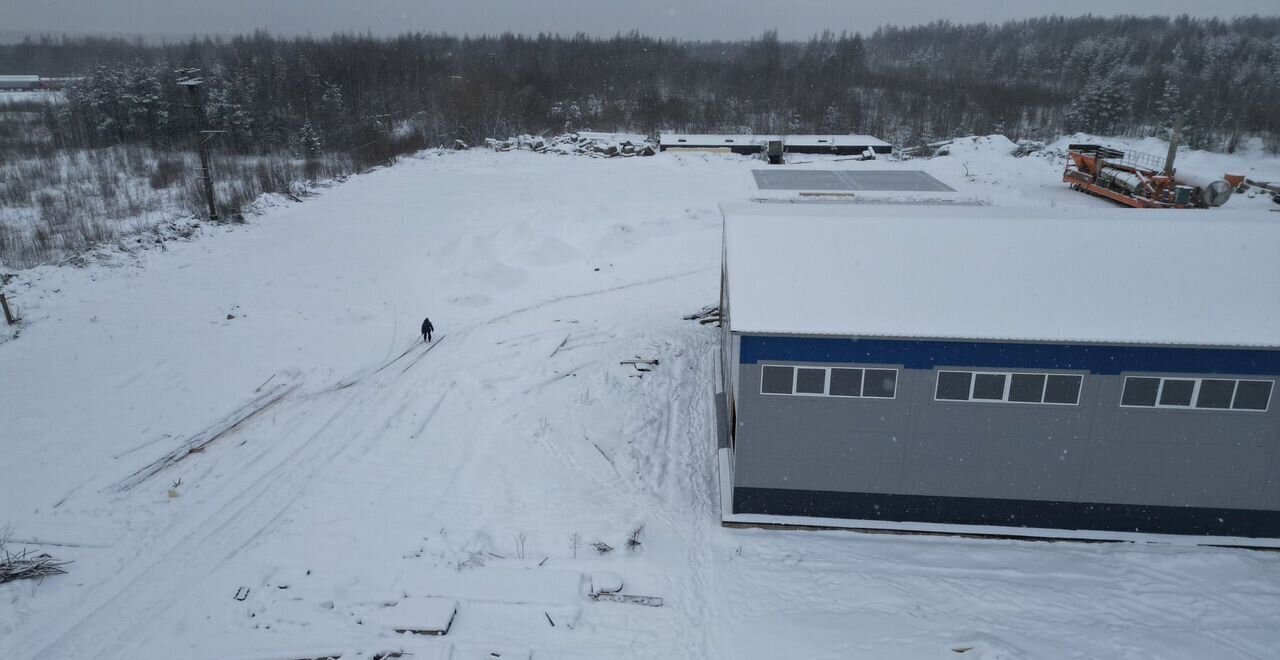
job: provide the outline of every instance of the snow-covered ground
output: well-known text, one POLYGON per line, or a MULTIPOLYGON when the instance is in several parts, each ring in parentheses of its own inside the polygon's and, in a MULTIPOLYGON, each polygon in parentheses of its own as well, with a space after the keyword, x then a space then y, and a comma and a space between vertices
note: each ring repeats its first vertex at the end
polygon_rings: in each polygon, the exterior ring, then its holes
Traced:
POLYGON ((61 103, 66 100, 62 92, 58 91, 38 90, 29 91, 15 90, 0 90, 0 106, 18 102, 27 102, 31 101, 61 103))
MULTIPOLYGON (((1280 658, 1280 553, 1168 545, 1094 544, 721 528, 709 403, 715 330, 680 318, 718 299, 720 203, 756 196, 749 159, 698 154, 607 160, 481 151, 424 155, 335 186, 303 204, 275 207, 243 228, 217 229, 156 249, 95 259, 87 268, 45 267, 23 272, 7 287, 27 317, 19 337, 0 342, 0 525, 9 524, 10 548, 36 547, 73 562, 65 576, 0 586, 0 658, 305 658, 406 649, 416 658, 984 658, 1280 658), (413 614, 456 600, 458 613, 445 637, 410 637, 383 625, 413 614), (662 607, 590 600, 585 592, 619 578, 626 594, 661 597, 662 607), (425 314, 439 331, 429 351, 416 334, 425 314), (618 363, 637 356, 661 361, 647 374, 618 363), (642 524, 641 545, 629 550, 626 537, 642 524)), ((905 163, 863 163, 811 157, 794 167, 923 168, 964 195, 998 204, 1107 206, 1060 183, 1062 160, 1041 156, 1013 159, 1002 137, 953 144, 951 157, 905 163)), ((1211 213, 1272 214, 1269 199, 1239 197, 1211 213)), ((1223 161, 1239 169, 1280 172, 1280 161, 1254 154, 1223 161)))

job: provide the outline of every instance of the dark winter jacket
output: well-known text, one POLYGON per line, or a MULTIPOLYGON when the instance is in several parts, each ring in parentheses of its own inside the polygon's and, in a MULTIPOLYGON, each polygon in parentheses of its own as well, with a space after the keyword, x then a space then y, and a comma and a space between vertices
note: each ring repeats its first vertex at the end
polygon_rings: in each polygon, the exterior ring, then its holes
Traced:
POLYGON ((429 333, 434 331, 434 328, 429 319, 430 318, 425 318, 422 324, 421 329, 421 334, 425 335, 429 333))

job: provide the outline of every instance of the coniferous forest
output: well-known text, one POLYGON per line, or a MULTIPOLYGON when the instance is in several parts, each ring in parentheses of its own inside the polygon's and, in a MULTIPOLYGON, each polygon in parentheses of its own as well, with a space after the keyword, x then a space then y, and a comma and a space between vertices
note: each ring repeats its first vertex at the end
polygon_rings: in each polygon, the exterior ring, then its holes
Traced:
POLYGON ((235 220, 265 194, 304 195, 315 185, 430 147, 483 144, 483 139, 578 131, 872 134, 905 149, 962 135, 1000 133, 1014 139, 1048 140, 1075 131, 1098 135, 1165 137, 1180 117, 1183 142, 1196 149, 1232 152, 1247 138, 1258 137, 1272 154, 1280 149, 1280 18, 1237 19, 1052 17, 993 25, 934 23, 916 27, 828 32, 804 41, 784 41, 772 33, 736 42, 689 42, 623 34, 608 38, 551 35, 470 37, 424 34, 283 38, 263 32, 226 39, 198 38, 177 44, 88 37, 39 37, 0 47, 0 73, 66 78, 63 93, 20 98, 0 106, 0 264, 26 266, 65 258, 91 246, 207 214, 200 162, 193 152, 195 116, 178 70, 199 69, 219 218, 235 220))
POLYGON ((905 146, 961 135, 1000 132, 1012 138, 1049 138, 1070 130, 1117 135, 1161 135, 1181 112, 1186 142, 1197 148, 1232 151, 1243 136, 1261 135, 1271 151, 1280 148, 1280 17, 1235 19, 1051 17, 993 25, 936 23, 909 28, 883 27, 866 34, 828 32, 803 42, 780 41, 774 33, 739 42, 682 42, 627 34, 606 38, 510 35, 464 38, 432 34, 279 38, 267 34, 163 44, 100 38, 34 38, 0 48, 0 72, 79 77, 67 88, 65 104, 46 107, 42 119, 54 147, 86 147, 138 143, 160 148, 189 145, 192 127, 184 90, 175 84, 178 67, 202 69, 210 128, 226 131, 216 149, 245 154, 291 149, 294 153, 348 152, 369 144, 396 151, 524 133, 572 130, 869 133, 905 146))

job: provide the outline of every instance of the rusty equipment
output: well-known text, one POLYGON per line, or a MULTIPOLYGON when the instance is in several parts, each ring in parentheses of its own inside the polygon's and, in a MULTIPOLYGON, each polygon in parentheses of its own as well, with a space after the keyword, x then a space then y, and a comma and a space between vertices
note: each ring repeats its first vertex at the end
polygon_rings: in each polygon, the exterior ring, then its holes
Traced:
POLYGON ((1235 186, 1231 180, 1243 178, 1229 176, 1217 180, 1174 171, 1172 154, 1163 164, 1158 157, 1140 152, 1119 150, 1093 144, 1073 144, 1068 146, 1068 162, 1062 179, 1074 189, 1108 199, 1135 208, 1205 208, 1222 206, 1229 198, 1235 186))

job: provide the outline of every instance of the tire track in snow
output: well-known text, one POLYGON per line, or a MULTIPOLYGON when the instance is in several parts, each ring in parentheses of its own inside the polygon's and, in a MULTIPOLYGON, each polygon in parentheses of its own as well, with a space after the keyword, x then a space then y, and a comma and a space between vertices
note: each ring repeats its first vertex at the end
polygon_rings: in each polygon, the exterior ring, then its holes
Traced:
POLYGON ((238 472, 216 492, 203 494, 208 500, 219 502, 218 492, 233 493, 195 521, 184 517, 177 537, 162 529, 122 553, 151 560, 136 566, 123 562, 128 567, 92 593, 79 612, 63 613, 53 630, 41 629, 39 639, 30 639, 19 647, 40 649, 31 658, 76 657, 58 650, 68 647, 85 648, 91 645, 78 640, 94 636, 92 647, 105 657, 131 657, 139 655, 148 640, 147 624, 169 604, 167 600, 149 600, 140 586, 149 581, 185 584, 197 581, 182 576, 202 576, 213 572, 275 525, 304 492, 314 476, 351 448, 348 443, 354 436, 378 432, 380 419, 367 415, 349 415, 354 410, 377 410, 378 387, 329 389, 311 397, 295 399, 286 420, 290 431, 273 442, 254 443, 260 450, 228 465, 224 472, 238 472), (312 408, 325 405, 332 396, 343 396, 344 402, 316 428, 306 422, 313 418, 312 408), (171 536, 160 553, 142 550, 171 536), (102 635, 96 620, 109 620, 109 635, 102 635), (293 447, 282 449, 281 440, 293 437, 293 447), (270 462, 265 458, 282 453, 270 462))
POLYGON ((711 271, 718 270, 718 267, 696 269, 675 274, 653 278, 597 290, 561 296, 509 311, 469 327, 468 331, 499 322, 515 316, 567 301, 596 296, 665 282, 711 271))

